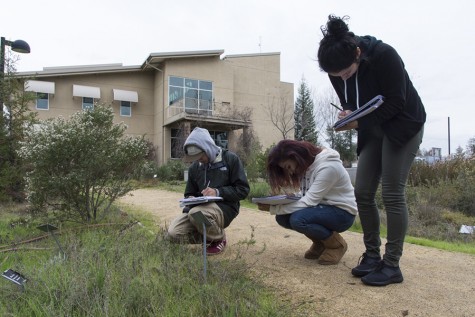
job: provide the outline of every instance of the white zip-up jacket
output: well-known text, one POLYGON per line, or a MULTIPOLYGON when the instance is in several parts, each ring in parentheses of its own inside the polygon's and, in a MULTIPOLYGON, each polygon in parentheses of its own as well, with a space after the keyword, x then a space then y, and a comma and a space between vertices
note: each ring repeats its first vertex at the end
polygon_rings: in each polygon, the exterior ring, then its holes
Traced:
POLYGON ((289 214, 301 209, 309 207, 316 206, 320 204, 336 206, 349 212, 350 214, 357 215, 357 208, 353 185, 352 184, 348 173, 343 165, 338 152, 334 150, 324 148, 315 158, 314 162, 309 166, 301 183, 300 191, 298 195, 302 197, 299 200, 288 204, 270 206, 270 213, 279 215, 282 214, 289 214))

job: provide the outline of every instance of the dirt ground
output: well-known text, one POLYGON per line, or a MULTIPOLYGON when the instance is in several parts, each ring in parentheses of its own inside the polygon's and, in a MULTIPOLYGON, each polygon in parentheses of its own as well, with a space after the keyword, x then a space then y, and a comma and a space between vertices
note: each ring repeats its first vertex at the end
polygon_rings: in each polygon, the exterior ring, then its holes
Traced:
MULTIPOLYGON (((301 234, 279 227, 272 216, 265 212, 247 208, 241 208, 241 212, 226 231, 228 243, 225 253, 216 257, 231 255, 236 252, 242 252, 242 242, 253 238, 257 242, 244 253, 244 258, 252 264, 253 270, 263 277, 264 282, 277 291, 285 302, 290 303, 296 312, 301 312, 301 316, 381 316, 475 316, 475 256, 438 250, 406 243, 400 265, 405 279, 403 283, 389 285, 385 287, 369 287, 351 275, 351 268, 356 265, 364 249, 361 234, 348 232, 342 234, 348 243, 348 251, 338 265, 330 266, 319 265, 315 260, 308 260, 303 257, 304 252, 310 246, 310 241, 301 234)), ((157 225, 165 226, 181 212, 177 202, 183 196, 178 193, 152 189, 140 189, 121 199, 121 202, 139 207, 150 212, 157 217, 157 225)))

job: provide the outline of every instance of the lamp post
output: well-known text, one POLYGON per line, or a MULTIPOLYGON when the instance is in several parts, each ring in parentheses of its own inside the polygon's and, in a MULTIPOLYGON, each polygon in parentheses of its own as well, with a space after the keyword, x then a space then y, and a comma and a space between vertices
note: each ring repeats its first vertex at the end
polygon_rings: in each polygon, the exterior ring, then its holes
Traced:
POLYGON ((3 113, 4 89, 5 64, 5 50, 6 46, 10 46, 13 51, 20 53, 30 53, 30 48, 28 43, 22 40, 11 41, 7 40, 3 37, 1 37, 1 44, 0 67, 0 113, 3 113))

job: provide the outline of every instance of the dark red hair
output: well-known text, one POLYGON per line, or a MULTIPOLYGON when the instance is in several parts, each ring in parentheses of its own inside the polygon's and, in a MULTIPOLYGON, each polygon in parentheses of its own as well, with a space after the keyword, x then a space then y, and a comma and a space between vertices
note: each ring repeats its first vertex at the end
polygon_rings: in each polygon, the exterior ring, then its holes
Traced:
POLYGON ((307 141, 287 140, 281 140, 278 144, 271 149, 267 158, 266 167, 271 189, 274 194, 280 193, 282 189, 291 187, 295 188, 299 188, 301 179, 310 165, 314 162, 315 158, 322 150, 322 149, 314 144, 307 141), (289 159, 295 161, 297 164, 297 168, 294 174, 290 175, 283 169, 279 165, 280 163, 289 159))

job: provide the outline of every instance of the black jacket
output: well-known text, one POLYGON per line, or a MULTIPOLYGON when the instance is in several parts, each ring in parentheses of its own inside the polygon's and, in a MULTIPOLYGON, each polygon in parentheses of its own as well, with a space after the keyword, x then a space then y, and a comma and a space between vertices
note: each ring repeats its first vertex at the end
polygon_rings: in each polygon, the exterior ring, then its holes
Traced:
POLYGON ((194 196, 196 197, 201 196, 201 191, 206 188, 209 181, 209 187, 218 189, 220 197, 223 197, 223 201, 216 202, 223 212, 225 229, 239 213, 240 204, 240 200, 244 199, 248 196, 250 189, 244 169, 240 159, 235 153, 222 149, 222 161, 217 163, 205 164, 200 164, 197 160, 189 167, 188 178, 184 195, 185 197, 194 196))
POLYGON ((371 36, 358 37, 358 45, 362 52, 358 72, 346 81, 347 100, 345 100, 345 88, 344 81, 339 77, 329 76, 332 84, 344 109, 353 111, 356 109, 357 87, 360 107, 377 95, 383 95, 384 103, 377 109, 371 113, 358 119, 358 136, 357 155, 371 136, 368 132, 376 125, 380 125, 388 139, 398 145, 403 145, 421 130, 426 120, 426 113, 422 102, 408 75, 402 60, 394 48, 371 36))

